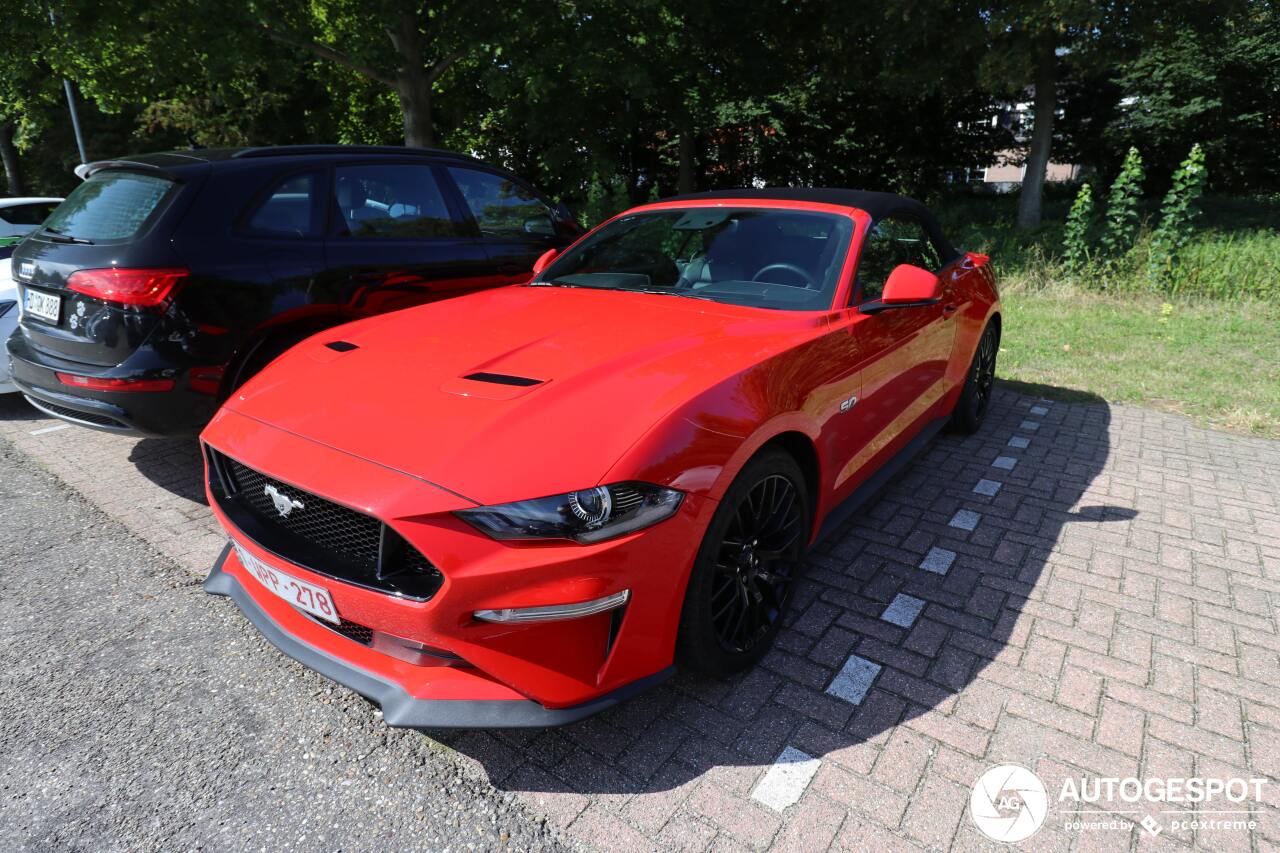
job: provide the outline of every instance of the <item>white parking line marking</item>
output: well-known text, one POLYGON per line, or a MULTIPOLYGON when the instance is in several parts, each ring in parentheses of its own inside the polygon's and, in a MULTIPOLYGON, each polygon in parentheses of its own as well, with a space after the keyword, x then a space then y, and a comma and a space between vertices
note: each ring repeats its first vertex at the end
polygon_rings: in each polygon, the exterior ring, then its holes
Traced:
POLYGON ((1013 436, 1007 442, 1008 446, 1021 449, 1029 447, 1030 439, 1022 436, 1013 436))
POLYGON ((886 608, 880 618, 885 621, 903 628, 911 628, 926 603, 922 599, 899 593, 886 608))
POLYGON ((69 428, 71 424, 63 423, 58 423, 58 424, 29 432, 32 435, 40 435, 64 429, 69 428))
POLYGON ((973 531, 977 526, 981 519, 981 515, 972 511, 963 509, 957 511, 948 524, 952 527, 969 531, 973 531))
POLYGON ((987 496, 993 496, 998 493, 1002 485, 1000 482, 987 479, 980 479, 978 483, 971 489, 975 493, 987 496))
POLYGON ((787 746, 762 778, 752 793, 752 798, 779 812, 798 801, 821 765, 819 760, 791 746, 787 746))
POLYGON ((881 670, 881 666, 856 655, 850 655, 843 667, 836 675, 825 692, 856 705, 862 702, 876 677, 881 670))
POLYGON ((936 574, 945 575, 956 558, 956 552, 934 546, 928 553, 919 565, 920 569, 936 574))
POLYGON ((1005 456, 1000 456, 993 461, 992 466, 998 468, 1006 470, 1011 470, 1017 465, 1017 459, 1005 456))
POLYGON ((1040 423, 1035 421, 1025 420, 1020 424, 1020 429, 1034 432, 1039 429, 1040 423))

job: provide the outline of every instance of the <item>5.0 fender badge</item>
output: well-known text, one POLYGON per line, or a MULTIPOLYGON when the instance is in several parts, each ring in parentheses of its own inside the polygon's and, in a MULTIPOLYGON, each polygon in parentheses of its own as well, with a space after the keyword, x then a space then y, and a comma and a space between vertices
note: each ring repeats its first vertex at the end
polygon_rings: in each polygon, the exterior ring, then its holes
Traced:
POLYGON ((852 409, 858 402, 858 397, 855 395, 841 402, 840 407, 840 413, 845 413, 852 409))

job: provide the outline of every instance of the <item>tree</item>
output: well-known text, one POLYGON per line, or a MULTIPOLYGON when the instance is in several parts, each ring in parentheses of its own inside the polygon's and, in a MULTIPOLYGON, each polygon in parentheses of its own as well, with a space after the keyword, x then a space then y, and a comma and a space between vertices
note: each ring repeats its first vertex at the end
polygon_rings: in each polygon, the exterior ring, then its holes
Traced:
POLYGON ((1063 63, 1069 61, 1081 67, 1096 62, 1107 39, 1125 28, 1127 9, 1121 4, 1094 3, 1089 0, 1057 0, 1047 3, 1036 0, 1005 0, 992 6, 988 16, 991 50, 984 64, 984 74, 987 84, 997 89, 1029 86, 1032 90, 1032 127, 1017 215, 1018 228, 1036 228, 1041 222, 1044 178, 1053 148, 1055 119, 1059 104, 1058 93, 1063 63))
POLYGON ((405 145, 434 147, 437 135, 434 124, 434 88, 461 59, 477 59, 490 51, 490 40, 518 22, 525 8, 520 2, 496 3, 485 0, 427 2, 423 0, 319 0, 287 7, 263 2, 258 9, 258 25, 268 38, 344 68, 394 91, 401 109, 405 145))
POLYGON ((1184 9, 1174 4, 1148 33, 1137 53, 1119 65, 1114 76, 1126 98, 1107 124, 1106 139, 1114 149, 1140 143, 1152 175, 1173 175, 1190 139, 1201 139, 1216 188, 1240 193, 1280 189, 1280 160, 1275 139, 1280 122, 1280 8, 1265 0, 1228 0, 1207 5, 1200 4, 1184 9))

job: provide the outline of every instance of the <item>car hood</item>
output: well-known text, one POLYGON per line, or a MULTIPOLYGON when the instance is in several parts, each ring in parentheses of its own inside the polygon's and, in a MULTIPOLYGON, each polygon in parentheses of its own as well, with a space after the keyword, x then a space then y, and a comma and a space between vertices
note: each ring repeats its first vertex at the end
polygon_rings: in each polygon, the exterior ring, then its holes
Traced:
POLYGON ((826 322, 817 316, 729 306, 672 296, 544 287, 509 287, 444 301, 335 328, 301 343, 244 386, 226 405, 240 414, 427 480, 483 504, 538 497, 596 485, 618 458, 662 417, 700 391, 757 362, 826 322))

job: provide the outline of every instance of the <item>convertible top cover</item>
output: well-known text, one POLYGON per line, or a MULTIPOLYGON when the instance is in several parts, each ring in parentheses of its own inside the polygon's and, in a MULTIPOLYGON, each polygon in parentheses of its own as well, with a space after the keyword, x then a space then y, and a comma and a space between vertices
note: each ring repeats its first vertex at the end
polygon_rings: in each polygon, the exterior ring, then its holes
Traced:
POLYGON ((752 199, 808 202, 853 207, 864 211, 876 222, 890 214, 909 217, 921 223, 939 248, 944 263, 951 261, 959 254, 943 233, 936 219, 928 208, 916 199, 892 193, 827 187, 800 187, 796 188, 744 188, 711 191, 665 198, 663 202, 673 202, 724 199, 752 199))

